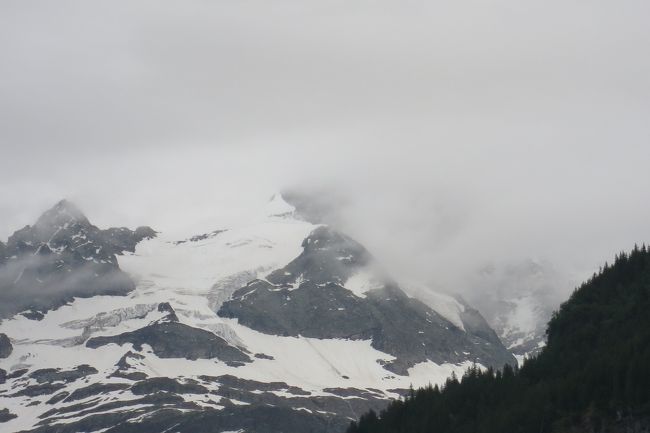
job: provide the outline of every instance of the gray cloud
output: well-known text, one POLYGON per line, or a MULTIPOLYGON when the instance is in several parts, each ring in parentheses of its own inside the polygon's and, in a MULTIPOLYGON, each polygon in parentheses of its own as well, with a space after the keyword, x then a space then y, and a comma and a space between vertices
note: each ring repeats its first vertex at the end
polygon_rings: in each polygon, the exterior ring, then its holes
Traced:
POLYGON ((392 1, 244 1, 232 2, 43 2, 5 1, 0 6, 0 198, 1 238, 33 219, 62 196, 75 200, 99 226, 150 224, 164 230, 182 222, 197 223, 228 214, 233 202, 259 201, 279 189, 296 186, 330 191, 339 197, 333 218, 399 272, 416 274, 449 289, 471 284, 464 278, 489 263, 507 263, 531 257, 552 261, 563 270, 568 291, 575 273, 583 276, 621 249, 650 238, 648 192, 650 181, 650 107, 649 4, 642 0, 519 2, 512 0, 454 2, 392 1))

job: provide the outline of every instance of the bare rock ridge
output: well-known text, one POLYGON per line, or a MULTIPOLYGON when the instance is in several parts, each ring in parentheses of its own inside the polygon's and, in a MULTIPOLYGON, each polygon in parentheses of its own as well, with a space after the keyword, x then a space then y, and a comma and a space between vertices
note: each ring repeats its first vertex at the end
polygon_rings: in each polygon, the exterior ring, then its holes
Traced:
POLYGON ((0 358, 6 358, 12 353, 13 349, 13 347, 9 338, 5 334, 1 333, 0 334, 0 358))
POLYGON ((161 358, 183 358, 191 360, 216 358, 230 364, 239 365, 251 361, 250 357, 240 350, 230 345, 224 340, 211 332, 175 322, 156 323, 134 331, 112 336, 91 338, 86 343, 87 348, 95 348, 110 344, 123 345, 130 342, 136 350, 142 350, 143 343, 149 345, 157 356, 161 358))

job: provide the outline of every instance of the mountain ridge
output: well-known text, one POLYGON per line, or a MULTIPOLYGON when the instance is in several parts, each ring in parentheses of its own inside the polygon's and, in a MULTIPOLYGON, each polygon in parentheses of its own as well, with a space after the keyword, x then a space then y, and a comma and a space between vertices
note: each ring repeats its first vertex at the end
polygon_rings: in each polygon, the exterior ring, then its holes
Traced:
POLYGON ((138 242, 156 236, 155 231, 148 227, 140 227, 134 231, 124 228, 111 228, 103 231, 93 225, 77 207, 67 200, 61 200, 39 217, 33 226, 28 225, 18 230, 8 238, 7 243, 0 246, 2 268, 0 272, 0 319, 27 310, 31 317, 40 318, 44 312, 62 305, 76 297, 84 297, 102 294, 126 294, 133 290, 135 285, 128 275, 121 271, 116 256, 135 249, 138 242))
MULTIPOLYGON (((0 389, 0 406, 16 416, 4 422, 7 429, 29 433, 165 431, 174 425, 179 432, 242 430, 251 433, 340 431, 361 412, 382 407, 414 384, 437 383, 479 361, 488 363, 490 352, 507 361, 513 360, 501 344, 474 334, 490 328, 471 314, 469 309, 450 299, 442 304, 458 309, 441 314, 403 293, 397 284, 378 267, 362 245, 333 229, 299 219, 293 207, 276 195, 271 203, 241 224, 202 230, 180 242, 176 236, 145 230, 142 240, 136 230, 98 229, 64 205, 41 222, 47 230, 24 230, 11 240, 22 239, 31 253, 44 246, 64 258, 76 251, 87 262, 117 267, 134 285, 124 293, 97 292, 84 297, 72 296, 39 312, 38 321, 31 320, 24 314, 10 314, 0 322, 0 331, 9 337, 14 349, 0 364, 5 374, 0 389), (216 314, 248 299, 246 292, 263 285, 274 303, 255 303, 257 314, 216 314), (300 325, 271 330, 259 328, 257 321, 275 322, 282 319, 300 325), (298 302, 282 313, 283 303, 298 302), (85 251, 83 243, 90 239, 93 248, 85 251), (103 252, 114 260, 101 262, 103 252), (462 326, 461 313, 469 314, 462 326), (354 314, 353 304, 364 314, 354 314), (370 333, 356 331, 374 328, 370 333)), ((70 274, 75 275, 78 269, 70 266, 70 274)))

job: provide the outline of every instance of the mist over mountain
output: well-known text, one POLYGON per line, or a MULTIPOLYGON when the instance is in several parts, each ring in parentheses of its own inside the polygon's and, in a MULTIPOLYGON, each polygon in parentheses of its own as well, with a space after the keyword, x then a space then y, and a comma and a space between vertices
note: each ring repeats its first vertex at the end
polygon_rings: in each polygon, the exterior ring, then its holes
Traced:
POLYGON ((297 431, 338 432, 367 409, 380 409, 415 385, 442 381, 452 373, 459 374, 470 365, 497 368, 518 363, 478 310, 451 296, 426 288, 427 297, 415 298, 359 242, 327 225, 311 223, 278 193, 251 214, 249 209, 239 210, 248 216, 237 224, 204 230, 184 239, 146 227, 98 229, 72 202, 60 201, 40 216, 34 225, 26 226, 9 237, 0 273, 8 276, 0 289, 3 305, 0 327, 0 407, 6 428, 20 432, 134 431, 230 431, 267 432, 297 431))
MULTIPOLYGON (((616 252, 650 239, 650 145, 650 25, 650 3, 643 0, 542 1, 468 0, 463 2, 332 0, 151 1, 0 1, 0 431, 42 433, 216 432, 221 433, 339 433, 364 414, 376 413, 420 386, 443 384, 471 369, 469 384, 501 377, 515 365, 553 351, 547 330, 556 310, 616 252)), ((541 381, 536 410, 564 401, 541 381)), ((507 433, 540 420, 517 418, 514 424, 471 425, 466 432, 502 426, 507 433)), ((580 386, 561 388, 567 396, 598 391, 580 386)), ((560 420, 602 410, 583 406, 560 420)), ((611 424, 585 423, 580 427, 599 433, 611 424)), ((616 363, 618 394, 627 364, 616 363)), ((505 391, 514 409, 521 394, 505 391)))
POLYGON ((526 361, 521 369, 505 368, 501 371, 469 369, 460 380, 455 377, 448 379, 443 388, 431 386, 412 392, 406 400, 394 402, 378 415, 372 411, 350 426, 348 433, 426 432, 430 431, 451 432, 474 431, 497 432, 510 431, 533 432, 646 432, 650 425, 650 376, 647 371, 650 354, 647 343, 650 339, 648 317, 650 254, 644 244, 628 253, 620 253, 611 265, 606 265, 578 288, 553 316, 547 329, 549 343, 537 356, 526 361))

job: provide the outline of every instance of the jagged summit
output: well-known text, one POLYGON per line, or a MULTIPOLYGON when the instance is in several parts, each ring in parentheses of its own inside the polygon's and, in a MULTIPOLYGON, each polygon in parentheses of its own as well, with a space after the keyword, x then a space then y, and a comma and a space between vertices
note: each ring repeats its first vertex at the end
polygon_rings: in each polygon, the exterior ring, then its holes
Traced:
POLYGON ((29 310, 38 312, 37 319, 43 312, 59 307, 75 297, 86 297, 101 294, 124 295, 135 288, 133 281, 120 270, 116 256, 126 251, 134 251, 137 243, 144 239, 153 237, 157 234, 150 227, 141 227, 134 231, 124 228, 113 228, 102 230, 92 224, 76 206, 67 200, 61 200, 40 216, 33 226, 26 226, 10 236, 6 245, 0 245, 0 319, 22 311, 29 310))
POLYGON ((43 213, 36 222, 34 226, 41 227, 61 227, 66 224, 77 223, 84 225, 90 225, 90 222, 80 209, 74 204, 66 199, 63 199, 58 202, 50 209, 43 213))

